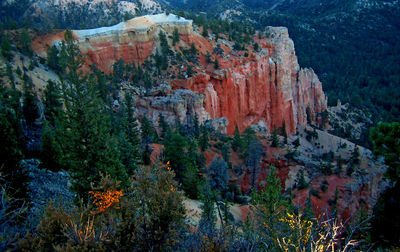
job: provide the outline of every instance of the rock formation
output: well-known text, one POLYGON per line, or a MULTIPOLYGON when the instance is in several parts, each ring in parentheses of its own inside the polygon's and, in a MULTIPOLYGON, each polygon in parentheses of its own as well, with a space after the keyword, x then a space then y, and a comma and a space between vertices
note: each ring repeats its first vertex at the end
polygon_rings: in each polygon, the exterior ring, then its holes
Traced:
MULTIPOLYGON (((111 72, 113 63, 122 58, 127 62, 141 63, 148 58, 159 47, 158 34, 161 29, 169 35, 177 28, 181 38, 180 46, 189 47, 193 42, 200 53, 200 64, 196 67, 194 77, 183 79, 168 79, 173 89, 186 89, 194 91, 204 96, 204 107, 212 119, 225 117, 228 121, 227 132, 232 135, 236 124, 241 131, 254 124, 266 125, 267 131, 285 126, 288 133, 295 133, 297 125, 307 123, 307 107, 310 112, 310 117, 316 119, 316 114, 327 109, 327 100, 322 90, 322 86, 312 69, 300 69, 295 53, 293 41, 289 37, 287 29, 282 27, 268 28, 269 37, 254 40, 262 46, 259 52, 253 51, 248 57, 242 52, 238 52, 232 49, 232 43, 221 39, 219 43, 201 36, 192 30, 192 21, 172 15, 160 14, 140 17, 109 27, 87 30, 73 30, 82 52, 87 57, 87 65, 94 63, 102 70, 106 72, 111 72), (220 69, 214 69, 203 60, 207 52, 220 62, 220 69)), ((35 52, 45 57, 47 46, 58 42, 62 39, 62 34, 54 34, 35 40, 34 45, 35 52)), ((180 51, 177 45, 173 50, 180 51)))

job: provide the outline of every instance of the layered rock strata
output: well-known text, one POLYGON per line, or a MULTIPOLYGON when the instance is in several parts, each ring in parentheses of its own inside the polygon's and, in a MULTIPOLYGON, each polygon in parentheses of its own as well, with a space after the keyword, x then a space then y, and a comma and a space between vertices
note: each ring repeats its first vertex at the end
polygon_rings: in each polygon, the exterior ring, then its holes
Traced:
MULTIPOLYGON (((181 37, 180 45, 172 48, 177 52, 181 52, 179 47, 189 47, 193 43, 198 48, 200 61, 195 70, 195 74, 190 78, 169 80, 173 89, 186 89, 197 92, 204 96, 203 106, 211 118, 215 119, 224 117, 228 120, 227 133, 233 134, 236 124, 241 131, 254 124, 265 125, 267 131, 271 132, 275 128, 279 128, 285 125, 287 133, 295 133, 297 125, 307 124, 307 109, 310 119, 315 119, 317 114, 327 109, 327 100, 322 90, 322 85, 312 69, 301 69, 296 58, 293 41, 289 37, 287 29, 282 27, 268 27, 268 38, 255 39, 262 49, 257 52, 253 50, 249 55, 233 50, 233 43, 220 39, 218 43, 209 38, 205 38, 193 31, 192 21, 172 15, 159 14, 140 17, 110 27, 87 30, 79 30, 73 31, 82 52, 87 57, 87 65, 95 63, 101 70, 110 73, 112 69, 112 64, 121 58, 126 62, 133 62, 140 63, 147 59, 159 47, 158 34, 161 29, 170 36, 176 27, 181 37), (204 61, 204 56, 208 53, 220 62, 220 69, 215 69, 204 61)), ((59 34, 36 40, 34 44, 35 51, 43 56, 46 54, 45 43, 55 44, 63 37, 59 34)))

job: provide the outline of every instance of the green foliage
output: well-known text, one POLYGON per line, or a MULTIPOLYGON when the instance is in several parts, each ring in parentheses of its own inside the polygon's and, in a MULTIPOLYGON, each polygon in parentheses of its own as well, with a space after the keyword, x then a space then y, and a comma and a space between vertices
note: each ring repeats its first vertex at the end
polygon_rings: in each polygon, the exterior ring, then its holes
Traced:
POLYGON ((43 96, 42 103, 44 106, 44 111, 45 119, 52 125, 54 125, 55 121, 55 119, 59 117, 62 112, 62 105, 61 96, 62 98, 61 90, 58 84, 51 80, 49 80, 43 93, 43 96))
POLYGON ((245 160, 246 167, 249 172, 250 172, 251 176, 251 185, 253 189, 257 191, 258 187, 257 179, 260 171, 261 165, 261 160, 264 154, 263 149, 263 147, 259 141, 255 138, 253 138, 248 148, 248 153, 249 153, 245 160))
POLYGON ((139 138, 139 132, 137 120, 134 115, 132 94, 128 92, 125 95, 125 103, 123 108, 122 129, 120 133, 119 139, 120 143, 119 145, 121 150, 121 161, 129 175, 132 175, 135 170, 136 170, 138 165, 141 164, 142 158, 140 150, 141 146, 141 142, 139 138))
POLYGON ((161 47, 161 50, 163 55, 167 55, 171 53, 170 47, 169 47, 167 38, 165 34, 165 33, 160 30, 159 35, 158 34, 159 38, 161 47))
POLYGON ((308 188, 309 185, 308 184, 305 179, 304 175, 304 171, 302 170, 300 170, 297 176, 297 189, 300 190, 307 188, 308 188))
POLYGON ((134 16, 132 13, 128 12, 126 12, 123 17, 124 21, 127 21, 135 17, 134 16))
POLYGON ((32 84, 25 81, 24 82, 23 105, 22 109, 27 124, 31 126, 34 122, 39 116, 38 100, 36 94, 30 86, 32 84))
POLYGON ((146 116, 144 116, 141 121, 141 132, 142 142, 147 143, 152 143, 157 141, 158 140, 158 136, 156 131, 153 125, 146 116))
POLYGON ((186 140, 183 136, 178 133, 180 132, 174 132, 171 137, 167 143, 165 143, 165 149, 164 153, 165 157, 165 160, 170 162, 171 164, 172 169, 175 171, 177 179, 180 181, 182 181, 184 175, 185 169, 185 161, 182 155, 183 155, 185 151, 185 147, 187 146, 186 140))
POLYGON ((65 42, 61 44, 60 59, 61 64, 65 67, 65 78, 62 83, 62 89, 65 111, 60 119, 61 123, 60 145, 67 150, 62 157, 64 166, 67 167, 72 179, 72 188, 80 198, 88 198, 87 193, 93 184, 96 185, 99 181, 100 177, 100 173, 109 174, 115 179, 122 181, 126 186, 127 178, 126 171, 120 160, 120 152, 118 149, 118 139, 112 132, 113 128, 107 108, 103 101, 99 96, 97 85, 93 79, 81 74, 79 70, 84 61, 70 31, 66 31, 65 36, 65 42))
POLYGON ((239 130, 237 125, 236 124, 234 134, 232 142, 232 148, 235 152, 236 151, 241 148, 243 144, 239 130))
POLYGON ((24 141, 21 122, 22 114, 19 103, 19 94, 15 89, 7 90, 4 86, 0 85, 0 163, 0 173, 4 182, 2 181, 6 187, 8 195, 12 198, 26 200, 28 199, 27 188, 28 177, 21 166, 20 161, 22 160, 25 141, 24 141))
POLYGON ((19 40, 21 52, 29 56, 31 56, 33 52, 31 47, 32 39, 30 36, 29 32, 24 28, 21 32, 19 36, 19 40))
POLYGON ((372 129, 370 134, 373 145, 373 150, 375 155, 382 155, 385 159, 385 164, 388 165, 388 169, 385 174, 388 179, 395 183, 400 179, 400 142, 399 138, 400 136, 400 123, 395 122, 393 123, 379 123, 377 127, 372 129))
POLYGON ((200 221, 199 226, 201 227, 205 225, 210 225, 213 227, 215 226, 216 218, 216 214, 212 190, 208 182, 203 185, 203 188, 201 196, 201 201, 202 203, 201 208, 202 212, 200 221))
POLYGON ((201 28, 203 28, 202 35, 203 37, 207 38, 209 36, 208 31, 208 25, 206 24, 201 28))
POLYGON ((12 60, 12 52, 11 54, 12 49, 11 44, 7 37, 8 36, 3 36, 1 40, 0 49, 1 49, 1 53, 8 61, 12 60))
POLYGON ((253 46, 254 50, 258 52, 260 48, 259 44, 256 42, 255 42, 253 46))
POLYGON ((203 126, 202 128, 201 126, 201 135, 199 140, 199 144, 202 151, 205 151, 209 146, 209 132, 207 128, 208 127, 203 126))
POLYGON ((112 180, 109 176, 103 177, 99 187, 95 188, 93 194, 101 195, 100 203, 112 203, 99 212, 95 198, 88 204, 82 204, 69 210, 59 207, 54 207, 51 203, 47 208, 38 227, 18 242, 18 248, 23 251, 112 251, 116 249, 124 251, 159 251, 170 249, 176 242, 178 238, 178 231, 183 228, 183 224, 185 211, 183 205, 183 194, 177 190, 177 184, 174 180, 174 173, 167 168, 159 164, 149 167, 141 167, 135 173, 126 191, 119 191, 119 183, 112 180))
POLYGON ((279 138, 277 133, 277 129, 276 131, 275 127, 270 138, 271 146, 272 147, 278 147, 280 144, 279 138))
POLYGON ((220 67, 218 59, 215 59, 214 62, 214 67, 215 69, 219 69, 219 65, 220 67))
POLYGON ((175 46, 178 42, 179 44, 180 39, 178 30, 175 26, 173 33, 173 39, 172 37, 173 46, 175 46))

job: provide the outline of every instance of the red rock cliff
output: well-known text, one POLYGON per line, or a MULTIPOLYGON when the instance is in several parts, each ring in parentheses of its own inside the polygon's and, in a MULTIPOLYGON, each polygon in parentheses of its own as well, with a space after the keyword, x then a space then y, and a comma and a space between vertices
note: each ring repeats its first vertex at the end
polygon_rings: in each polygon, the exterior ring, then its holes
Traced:
MULTIPOLYGON (((189 89, 204 95, 204 107, 212 119, 223 117, 228 119, 227 133, 232 134, 236 124, 241 132, 252 124, 258 124, 264 126, 271 132, 274 127, 279 128, 285 123, 288 133, 295 133, 298 124, 307 124, 306 109, 310 108, 311 115, 314 119, 316 114, 327 109, 327 101, 318 78, 311 69, 300 69, 295 53, 293 41, 289 37, 287 29, 282 27, 273 28, 269 27, 268 38, 256 39, 262 50, 258 52, 252 51, 249 56, 245 57, 243 52, 232 51, 232 42, 220 40, 219 44, 224 52, 220 54, 212 53, 217 43, 210 39, 204 38, 192 30, 192 22, 172 15, 159 15, 139 17, 112 27, 78 31, 74 31, 82 52, 87 58, 87 64, 96 63, 99 68, 106 72, 110 72, 112 64, 122 57, 127 62, 142 62, 150 56, 158 45, 157 36, 160 29, 172 34, 173 29, 177 27, 183 41, 179 46, 189 47, 193 42, 200 52, 200 63, 195 69, 196 74, 191 78, 169 81, 174 89, 189 89), (215 71, 211 64, 205 63, 204 55, 208 52, 220 62, 220 69, 215 71)), ((40 39, 34 42, 36 53, 45 54, 44 46, 46 39, 40 39)), ((62 36, 53 36, 49 40, 52 44, 62 36)), ((181 50, 176 46, 175 51, 181 50)))
POLYGON ((228 133, 232 134, 236 124, 241 131, 254 124, 260 123, 270 129, 282 127, 284 122, 288 133, 295 133, 297 124, 307 124, 307 118, 306 111, 309 106, 312 116, 327 109, 327 101, 318 78, 312 69, 300 69, 294 49, 293 41, 289 38, 287 29, 282 27, 274 28, 270 27, 271 38, 257 41, 263 45, 262 51, 245 59, 227 54, 223 57, 219 57, 223 69, 212 72, 203 72, 192 78, 184 81, 175 81, 176 86, 187 88, 205 95, 205 101, 204 106, 212 118, 226 117, 229 121, 228 133))

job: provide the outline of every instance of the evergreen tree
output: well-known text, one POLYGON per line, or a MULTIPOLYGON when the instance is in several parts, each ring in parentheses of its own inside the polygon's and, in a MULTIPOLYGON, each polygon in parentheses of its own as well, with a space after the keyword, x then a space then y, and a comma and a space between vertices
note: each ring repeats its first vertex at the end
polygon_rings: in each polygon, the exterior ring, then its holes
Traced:
POLYGON ((251 176, 251 185, 253 189, 253 190, 257 190, 258 185, 256 180, 258 176, 260 169, 262 156, 264 155, 261 143, 255 138, 254 137, 249 146, 248 151, 249 154, 245 160, 245 163, 247 168, 250 172, 251 176))
POLYGON ((198 139, 200 138, 201 131, 199 121, 197 114, 196 112, 194 118, 193 123, 194 132, 193 133, 195 138, 198 139))
POLYGON ((205 55, 206 63, 211 64, 212 62, 211 55, 207 50, 207 54, 205 55))
POLYGON ((12 49, 11 44, 7 37, 8 36, 3 36, 1 42, 0 48, 1 50, 1 54, 9 61, 13 60, 12 59, 12 49))
POLYGON ((173 37, 172 42, 173 40, 173 46, 175 46, 178 42, 179 44, 180 39, 178 30, 175 26, 173 33, 173 37))
POLYGON ((235 127, 234 135, 232 143, 232 147, 234 151, 236 151, 241 148, 243 144, 239 130, 237 124, 235 127))
POLYGON ((156 142, 158 137, 156 132, 152 124, 146 116, 144 116, 141 121, 141 131, 142 143, 151 143, 156 142))
POLYGON ((218 59, 215 59, 214 63, 214 67, 215 69, 219 69, 219 65, 220 67, 218 59))
POLYGON ((161 112, 159 115, 158 126, 160 129, 160 134, 161 132, 160 137, 162 137, 164 140, 167 136, 167 132, 171 129, 170 128, 166 121, 165 120, 165 119, 161 112))
POLYGON ((192 42, 191 46, 190 51, 192 55, 196 55, 198 52, 198 51, 194 43, 192 42))
POLYGON ((122 57, 118 61, 113 64, 113 74, 114 78, 117 82, 121 82, 124 78, 125 63, 122 57))
POLYGON ((186 141, 184 137, 179 134, 179 132, 174 132, 176 133, 173 133, 169 141, 166 143, 164 152, 165 158, 165 160, 170 162, 172 168, 175 172, 177 178, 181 183, 183 178, 185 170, 185 161, 182 155, 185 153, 186 141))
POLYGON ((185 170, 183 176, 182 188, 183 188, 189 198, 193 199, 197 199, 200 193, 201 180, 198 173, 199 169, 199 157, 197 151, 198 148, 196 140, 192 139, 187 141, 188 151, 185 156, 185 160, 184 164, 185 170))
POLYGON ((209 178, 209 180, 210 186, 212 190, 220 192, 223 196, 227 189, 229 176, 228 173, 228 166, 226 162, 221 158, 215 157, 215 159, 211 162, 207 168, 207 174, 209 178))
POLYGON ((310 107, 307 107, 306 110, 307 124, 310 125, 311 125, 312 121, 312 116, 310 107))
POLYGON ((400 122, 395 122, 393 123, 379 123, 377 127, 371 129, 371 134, 370 134, 373 145, 374 155, 382 155, 385 159, 385 163, 388 167, 385 176, 390 179, 393 183, 397 183, 400 179, 400 142, 399 138, 400 134, 400 122))
POLYGON ((70 31, 67 30, 64 35, 65 41, 61 44, 60 61, 65 68, 65 79, 62 83, 65 114, 62 119, 63 133, 62 140, 62 145, 66 150, 63 160, 72 178, 72 188, 80 198, 87 198, 90 189, 99 182, 100 177, 100 173, 109 174, 113 179, 121 181, 126 185, 127 179, 127 175, 125 169, 120 160, 120 153, 118 149, 118 139, 112 135, 112 128, 111 121, 109 116, 105 105, 99 96, 97 87, 86 75, 82 75, 79 71, 84 61, 70 31))
POLYGON ((159 34, 159 38, 162 52, 162 54, 166 56, 171 53, 170 47, 169 47, 167 38, 165 34, 165 33, 160 30, 159 34))
POLYGON ((24 28, 21 32, 19 36, 19 41, 21 49, 21 52, 29 56, 33 55, 32 54, 32 50, 31 46, 32 40, 28 31, 24 28))
POLYGON ((276 129, 274 127, 274 129, 270 138, 271 143, 271 147, 278 147, 280 143, 277 133, 276 129))
POLYGON ((24 84, 23 103, 23 108, 22 106, 24 116, 27 124, 30 126, 32 126, 35 120, 39 117, 38 100, 36 95, 31 87, 30 88, 31 83, 27 81, 30 81, 28 80, 24 80, 24 84))
POLYGON ((284 138, 284 144, 287 144, 287 139, 286 124, 284 120, 282 128, 282 134, 284 138))
POLYGON ((303 170, 300 170, 297 177, 297 189, 300 190, 307 188, 308 188, 308 185, 305 179, 304 172, 303 170))
POLYGON ((45 89, 43 93, 43 98, 42 102, 44 106, 44 111, 45 119, 52 125, 54 125, 56 117, 57 119, 62 112, 61 91, 57 83, 56 83, 51 80, 49 80, 45 89))
POLYGON ((48 48, 47 57, 47 63, 49 67, 53 69, 57 72, 58 72, 61 70, 60 68, 58 56, 58 49, 54 46, 48 48))
POLYGON ((202 36, 206 38, 209 36, 208 31, 208 25, 206 24, 204 25, 203 26, 202 36))
POLYGON ((205 151, 209 146, 209 134, 208 129, 204 126, 202 127, 201 128, 201 132, 202 132, 201 136, 199 140, 199 144, 202 151, 205 151))
MULTIPOLYGON (((276 230, 281 230, 279 219, 284 211, 291 212, 292 207, 290 199, 286 198, 282 193, 281 181, 278 177, 274 167, 272 167, 266 179, 266 187, 259 193, 253 192, 251 196, 252 200, 251 208, 254 208, 255 212, 259 219, 262 224, 260 231, 264 233, 265 237, 272 239, 277 238, 273 236, 281 234, 280 232, 276 232, 276 230)), ((273 240, 267 240, 271 242, 273 240)))
POLYGON ((341 157, 339 156, 337 160, 336 166, 336 170, 335 168, 334 172, 337 176, 338 175, 342 173, 342 169, 343 161, 341 157))
POLYGON ((128 92, 125 95, 125 103, 123 109, 123 117, 122 122, 123 128, 120 133, 121 159, 122 164, 126 167, 126 170, 129 175, 132 175, 137 168, 139 164, 141 164, 142 158, 140 150, 141 144, 139 137, 139 132, 137 120, 134 115, 132 94, 128 92))
POLYGON ((0 173, 6 184, 7 194, 16 199, 28 200, 29 197, 27 193, 28 191, 27 185, 29 178, 21 166, 20 163, 23 157, 24 141, 22 130, 21 120, 22 114, 20 109, 18 92, 14 89, 8 90, 2 85, 0 85, 0 173))
POLYGON ((205 183, 202 190, 201 199, 202 204, 201 207, 202 212, 200 221, 199 226, 201 228, 211 229, 215 228, 216 217, 216 213, 214 205, 213 193, 211 188, 209 184, 205 183))
MULTIPOLYGON (((60 136, 64 133, 59 131, 63 128, 60 125, 58 117, 51 122, 46 120, 45 119, 41 134, 41 148, 40 159, 41 161, 40 166, 49 170, 54 171, 58 171, 65 168, 63 160, 64 154, 64 150, 62 146, 62 141, 60 141, 60 136)), ((60 116, 60 114, 57 115, 60 116)))
POLYGON ((259 50, 259 45, 256 41, 253 46, 254 50, 258 52, 259 50))

